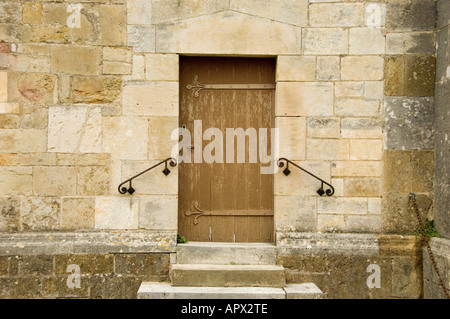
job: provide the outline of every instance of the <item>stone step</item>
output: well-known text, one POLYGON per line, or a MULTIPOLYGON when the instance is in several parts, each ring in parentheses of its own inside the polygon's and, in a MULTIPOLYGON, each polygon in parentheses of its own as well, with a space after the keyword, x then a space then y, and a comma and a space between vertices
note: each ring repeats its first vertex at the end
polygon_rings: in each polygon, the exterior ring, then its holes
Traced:
POLYGON ((208 264, 172 264, 169 272, 172 285, 177 286, 228 287, 275 287, 280 288, 285 286, 285 272, 283 266, 269 265, 230 265, 208 264))
POLYGON ((234 264, 272 265, 276 265, 276 254, 277 250, 275 245, 263 243, 222 243, 200 242, 189 242, 189 243, 177 245, 177 264, 234 264))
POLYGON ((314 283, 293 284, 289 284, 282 288, 264 287, 181 287, 171 286, 170 283, 150 282, 143 282, 140 286, 137 295, 137 299, 323 299, 323 293, 314 283))

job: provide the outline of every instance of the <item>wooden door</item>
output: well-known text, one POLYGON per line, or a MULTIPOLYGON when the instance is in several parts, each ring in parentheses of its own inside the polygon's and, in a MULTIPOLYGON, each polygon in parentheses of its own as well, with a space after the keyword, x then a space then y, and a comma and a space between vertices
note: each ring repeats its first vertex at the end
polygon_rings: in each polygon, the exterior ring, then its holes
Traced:
MULTIPOLYGON (((190 241, 241 242, 274 242, 273 199, 273 174, 260 174, 261 165, 259 155, 256 163, 249 163, 249 144, 250 138, 246 137, 245 148, 245 163, 238 163, 237 138, 234 144, 234 162, 228 163, 226 157, 226 128, 243 129, 254 128, 258 133, 260 128, 267 128, 270 154, 270 129, 274 127, 274 103, 275 59, 251 58, 185 57, 180 57, 180 127, 189 130, 194 148, 194 120, 202 120, 202 133, 209 128, 219 128, 223 134, 223 163, 206 163, 204 159, 199 163, 194 163, 194 153, 197 149, 190 150, 192 157, 191 163, 179 163, 179 207, 178 232, 190 241)), ((204 140, 202 144, 202 150, 212 141, 204 140)))

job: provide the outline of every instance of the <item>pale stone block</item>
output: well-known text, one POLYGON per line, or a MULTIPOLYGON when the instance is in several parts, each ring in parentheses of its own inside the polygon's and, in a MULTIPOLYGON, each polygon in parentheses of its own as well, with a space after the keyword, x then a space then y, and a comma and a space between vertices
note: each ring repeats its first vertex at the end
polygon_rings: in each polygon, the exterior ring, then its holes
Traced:
POLYGON ((0 113, 3 114, 19 114, 20 112, 20 107, 19 103, 7 102, 0 102, 0 113))
POLYGON ((308 139, 307 144, 307 160, 349 160, 349 141, 340 139, 308 139))
POLYGON ((341 120, 341 131, 342 137, 347 138, 382 138, 382 125, 380 120, 368 118, 345 118, 341 120))
POLYGON ((0 73, 0 102, 7 102, 8 100, 8 80, 7 82, 8 73, 5 71, 1 72, 0 73))
POLYGON ((177 230, 178 212, 178 196, 156 195, 147 195, 145 196, 140 196, 139 228, 155 230, 177 230))
POLYGON ((133 52, 155 52, 155 30, 156 30, 154 26, 142 25, 127 25, 127 45, 133 47, 133 52))
POLYGON ((49 109, 48 132, 48 152, 83 153, 101 153, 101 118, 101 107, 77 106, 51 106, 49 109))
POLYGON ((65 196, 76 195, 76 179, 77 179, 75 167, 63 167, 48 166, 38 167, 38 166, 33 168, 33 186, 34 194, 42 196, 65 196))
POLYGON ((331 181, 331 186, 332 184, 336 192, 332 195, 336 197, 340 197, 344 196, 344 179, 342 178, 332 178, 331 181))
POLYGON ((345 189, 344 195, 347 197, 370 197, 381 196, 381 178, 375 177, 377 178, 371 177, 353 177, 349 178, 344 178, 344 191, 345 189))
POLYGON ((163 53, 190 53, 213 54, 269 54, 273 55, 288 54, 300 54, 301 42, 301 28, 299 27, 235 12, 230 12, 215 14, 169 24, 156 25, 156 51, 163 53))
POLYGON ((332 167, 332 177, 342 177, 347 176, 351 177, 353 176, 357 176, 378 177, 382 175, 382 161, 336 161, 332 167))
POLYGON ((98 13, 98 21, 100 37, 99 44, 102 45, 110 45, 125 46, 127 39, 127 17, 126 6, 122 5, 99 5, 96 9, 98 13))
POLYGON ((376 3, 372 2, 370 3, 366 3, 365 6, 365 13, 364 17, 366 26, 376 28, 385 26, 386 18, 386 4, 384 3, 376 3))
POLYGON ((22 199, 21 221, 22 227, 24 231, 33 231, 56 230, 60 230, 60 213, 61 201, 59 197, 26 197, 22 199))
POLYGON ((139 199, 128 196, 102 196, 96 197, 95 204, 95 229, 138 229, 139 213, 139 199))
POLYGON ((274 196, 274 211, 275 227, 276 231, 314 231, 316 227, 316 198, 312 196, 306 196, 297 195, 293 196, 274 196))
POLYGON ((19 161, 20 165, 27 166, 41 166, 56 165, 56 154, 52 153, 28 153, 23 154, 20 154, 19 159, 19 161))
POLYGON ((309 8, 309 21, 311 26, 332 27, 330 26, 339 27, 360 26, 364 24, 364 10, 365 12, 364 4, 358 3, 347 3, 339 4, 334 3, 330 4, 311 4, 309 8))
POLYGON ((34 129, 5 129, 0 131, 0 152, 15 153, 24 153, 43 152, 47 152, 47 132, 42 130, 34 129))
POLYGON ((130 80, 145 80, 145 56, 143 55, 133 55, 132 64, 132 70, 131 75, 127 77, 130 80))
MULTIPOLYGON (((137 195, 143 194, 144 195, 178 195, 178 166, 174 167, 168 165, 168 169, 172 172, 167 176, 162 173, 165 167, 163 163, 161 165, 133 180, 132 185, 135 190, 137 195)), ((122 181, 123 181, 157 164, 160 161, 147 161, 143 162, 127 161, 122 164, 122 181)), ((127 184, 123 186, 129 185, 127 184)))
POLYGON ((230 7, 233 10, 238 11, 252 15, 254 15, 285 23, 304 27, 307 25, 308 5, 308 0, 295 0, 273 1, 263 1, 241 0, 231 0, 230 7))
POLYGON ((123 115, 129 115, 154 116, 178 116, 179 92, 179 86, 178 82, 172 82, 167 81, 163 82, 145 82, 145 84, 128 84, 124 86, 123 93, 123 115))
POLYGON ((82 166, 77 168, 77 194, 90 196, 97 195, 107 195, 109 191, 109 168, 106 166, 82 166))
POLYGON ((151 24, 152 22, 151 15, 152 17, 152 1, 144 0, 127 0, 127 24, 136 24, 140 25, 151 24))
POLYGON ((0 196, 18 196, 22 195, 27 196, 32 195, 32 171, 31 167, 14 167, 7 166, 3 167, 0 167, 0 196))
MULTIPOLYGON (((317 196, 317 191, 321 185, 320 181, 299 169, 290 165, 288 169, 292 172, 286 177, 282 172, 286 167, 281 168, 280 167, 274 177, 274 195, 294 195, 317 196)), ((326 181, 331 181, 331 173, 330 164, 322 161, 313 162, 309 161, 294 161, 294 163, 307 170, 326 181)))
POLYGON ((23 54, 27 55, 44 56, 49 56, 50 54, 50 46, 49 44, 41 43, 20 43, 18 46, 17 52, 23 54))
POLYGON ((364 82, 345 82, 341 81, 335 83, 335 96, 339 98, 342 97, 362 97, 364 93, 364 82))
POLYGON ((276 117, 276 127, 279 128, 279 150, 281 157, 285 157, 291 160, 304 160, 306 156, 305 154, 306 150, 306 118, 302 117, 276 117))
POLYGON ((103 74, 110 74, 114 75, 131 74, 131 71, 132 67, 130 63, 119 62, 113 61, 104 61, 102 66, 103 74))
POLYGON ((277 57, 276 81, 314 81, 316 78, 316 58, 309 56, 281 56, 283 55, 277 57))
POLYGON ((382 80, 384 76, 384 58, 377 56, 349 56, 341 58, 341 80, 359 81, 362 80, 382 80))
POLYGON ((179 58, 177 54, 148 54, 145 56, 146 62, 145 68, 146 74, 146 79, 152 81, 179 81, 179 58))
POLYGON ((380 160, 382 156, 383 146, 381 140, 363 139, 352 139, 350 142, 350 160, 380 160))
POLYGON ((335 114, 338 116, 368 116, 366 117, 376 116, 380 114, 380 102, 377 100, 367 100, 356 98, 338 98, 335 103, 335 114))
POLYGON ((348 30, 340 28, 306 28, 301 32, 303 32, 302 41, 302 50, 303 54, 322 55, 333 55, 348 54, 348 30))
POLYGON ((129 48, 121 47, 103 47, 103 60, 106 61, 127 62, 131 62, 131 56, 132 52, 129 48))
POLYGON ((63 197, 61 205, 61 229, 68 230, 75 230, 94 229, 95 223, 95 197, 63 197))
POLYGON ((340 57, 336 56, 328 56, 324 57, 320 56, 317 59, 317 79, 320 80, 328 81, 335 80, 339 80, 340 78, 340 57))
POLYGON ((174 117, 150 117, 149 120, 149 159, 163 160, 171 156, 172 149, 178 143, 178 139, 176 140, 171 140, 171 135, 174 130, 178 129, 179 125, 178 121, 178 117, 172 116, 174 117))
POLYGON ((333 116, 333 102, 334 98, 333 87, 333 83, 323 82, 318 83, 310 82, 278 82, 276 86, 275 109, 276 116, 333 116))
POLYGON ((120 159, 143 160, 147 159, 148 149, 148 121, 146 118, 132 117, 104 117, 102 120, 102 152, 111 154, 112 159, 120 159))
POLYGON ((152 23, 157 24, 171 22, 178 20, 184 20, 205 15, 207 15, 223 11, 228 10, 230 6, 230 0, 198 0, 194 1, 190 0, 152 0, 152 23))
POLYGON ((382 207, 382 199, 380 198, 368 198, 368 213, 371 214, 377 215, 381 215, 382 207))
MULTIPOLYGON (((20 72, 35 72, 50 73, 51 69, 51 65, 49 57, 39 56, 17 55, 17 61, 16 70, 20 72)), ((53 66, 52 69, 53 71, 53 66)))
POLYGON ((57 165, 75 166, 88 166, 103 165, 105 166, 110 164, 110 158, 109 154, 95 154, 97 153, 85 154, 62 153, 52 154, 49 155, 56 155, 57 165))
POLYGON ((364 84, 364 97, 368 99, 376 99, 380 100, 383 99, 384 95, 384 81, 366 81, 364 84))
POLYGON ((317 118, 313 118, 309 117, 307 121, 307 136, 315 138, 341 138, 340 129, 340 123, 339 119, 333 118, 323 118, 321 117, 317 118))
POLYGON ((345 223, 344 216, 342 215, 329 215, 319 214, 317 218, 317 225, 318 231, 327 232, 334 232, 338 231, 342 228, 345 223))
POLYGON ((102 52, 99 47, 66 45, 55 45, 51 47, 51 66, 52 72, 59 73, 66 73, 84 75, 96 75, 100 74, 101 56, 102 52))
POLYGON ((381 28, 351 28, 349 36, 349 54, 359 55, 364 54, 385 54, 385 37, 381 28))
POLYGON ((366 198, 347 198, 339 197, 341 198, 329 197, 321 197, 317 199, 317 210, 318 214, 341 214, 345 215, 350 214, 356 214, 363 215, 367 214, 368 207, 366 198))
POLYGON ((370 233, 374 232, 376 233, 382 231, 382 226, 381 217, 377 216, 347 216, 345 224, 341 231, 356 232, 365 232, 370 233))

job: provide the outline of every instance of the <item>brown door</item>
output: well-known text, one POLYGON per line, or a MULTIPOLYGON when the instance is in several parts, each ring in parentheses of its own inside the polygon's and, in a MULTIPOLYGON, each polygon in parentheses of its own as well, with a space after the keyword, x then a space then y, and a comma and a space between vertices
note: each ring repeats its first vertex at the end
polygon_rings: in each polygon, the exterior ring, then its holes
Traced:
MULTIPOLYGON (((191 133, 192 145, 197 148, 186 151, 191 153, 192 163, 179 163, 179 233, 191 241, 240 242, 274 242, 273 207, 273 174, 260 174, 261 164, 259 155, 256 162, 250 163, 250 138, 245 136, 245 161, 238 162, 238 140, 234 139, 234 162, 227 161, 226 136, 227 128, 246 130, 253 127, 259 134, 259 128, 267 128, 269 145, 267 150, 270 155, 270 128, 274 127, 274 102, 275 60, 258 58, 180 57, 180 128, 186 128, 191 133), (194 142, 194 124, 195 120, 201 120, 202 134, 209 128, 218 128, 223 134, 223 163, 207 163, 203 157, 201 163, 194 163, 195 151, 201 153, 214 138, 220 138, 219 134, 208 140, 203 140, 201 151, 194 142)), ((209 154, 217 155, 217 150, 210 150, 209 154)))

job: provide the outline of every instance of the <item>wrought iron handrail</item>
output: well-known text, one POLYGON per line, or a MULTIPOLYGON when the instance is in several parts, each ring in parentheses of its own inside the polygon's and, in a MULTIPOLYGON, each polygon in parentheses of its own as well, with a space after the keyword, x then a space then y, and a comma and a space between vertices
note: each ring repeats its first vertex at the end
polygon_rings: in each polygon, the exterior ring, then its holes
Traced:
POLYGON ((321 186, 317 193, 321 196, 325 194, 328 196, 332 196, 333 195, 335 191, 333 186, 327 182, 310 172, 286 158, 281 158, 279 159, 278 159, 277 163, 280 168, 284 166, 285 164, 282 162, 284 161, 286 162, 286 167, 283 171, 284 175, 288 176, 291 172, 289 169, 289 164, 291 164, 297 168, 305 172, 320 181, 321 181, 321 186), (324 184, 325 184, 330 188, 324 191, 324 184))
POLYGON ((170 157, 166 159, 143 171, 126 180, 119 185, 118 188, 119 193, 124 194, 128 192, 131 196, 135 191, 135 190, 132 186, 132 180, 149 171, 155 168, 164 163, 166 168, 162 171, 166 176, 172 172, 168 169, 167 165, 168 161, 171 167, 175 167, 177 164, 177 160, 174 158, 170 157), (125 183, 129 183, 129 187, 122 187, 125 183))

